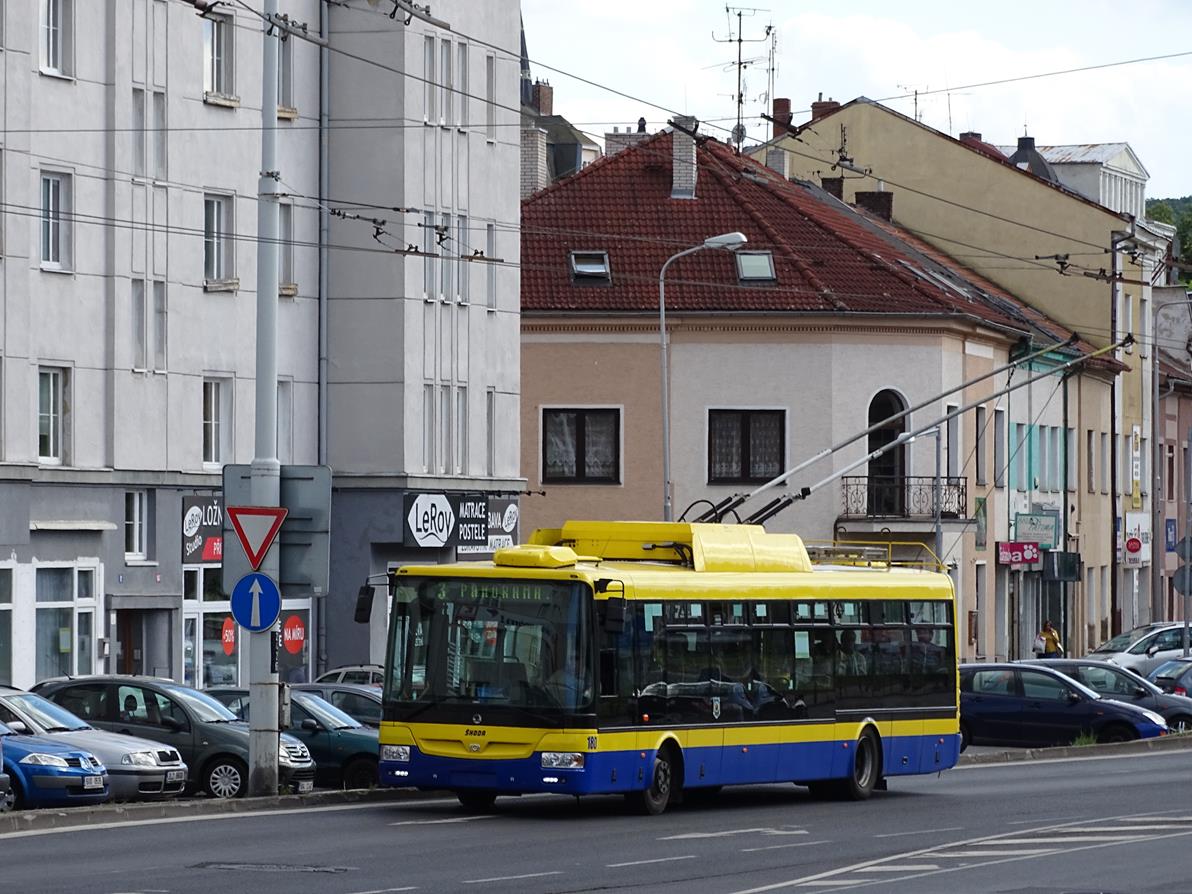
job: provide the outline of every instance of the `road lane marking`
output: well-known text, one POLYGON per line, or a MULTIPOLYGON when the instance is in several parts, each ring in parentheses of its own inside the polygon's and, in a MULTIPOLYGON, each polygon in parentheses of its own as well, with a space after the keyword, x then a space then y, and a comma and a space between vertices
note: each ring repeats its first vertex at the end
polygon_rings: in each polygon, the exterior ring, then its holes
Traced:
POLYGON ((494 819, 495 815, 488 814, 484 815, 479 815, 427 820, 416 820, 400 821, 386 824, 392 826, 426 825, 435 824, 453 824, 481 820, 494 819))
POLYGON ((404 892, 417 890, 417 886, 408 886, 404 887, 400 887, 383 889, 377 889, 365 891, 351 892, 349 894, 395 894, 395 892, 404 892))
POLYGON ((893 833, 885 833, 871 836, 875 838, 887 838, 923 834, 938 833, 956 831, 963 831, 965 827, 948 827, 947 828, 916 830, 893 833))
POLYGON ((691 859, 695 859, 697 855, 684 855, 671 857, 650 859, 611 864, 606 864, 606 868, 619 868, 676 861, 691 859))
POLYGON ((783 835, 805 835, 810 833, 803 829, 777 829, 770 827, 764 828, 755 828, 726 830, 714 832, 696 832, 679 834, 658 838, 659 841, 706 839, 746 834, 757 834, 770 836, 783 835))
POLYGON ((1006 825, 1034 825, 1038 826, 1053 823, 1061 823, 1071 818, 1069 817, 1054 817, 1052 818, 1040 818, 1012 821, 1007 821, 1006 825))
POLYGON ((1037 849, 991 850, 969 850, 950 852, 932 852, 926 855, 936 858, 956 858, 960 859, 972 857, 1002 857, 1033 856, 1062 852, 1061 848, 1043 848, 1037 849))
POLYGON ((788 842, 780 844, 747 848, 741 850, 746 853, 798 847, 804 847, 831 843, 830 840, 820 840, 816 841, 810 841, 788 842))
MULTIPOLYGON (((1116 830, 1118 831, 1127 831, 1131 832, 1153 830, 1187 829, 1188 825, 1167 823, 1152 823, 1148 824, 1142 824, 1132 825, 1127 829, 1116 830)), ((1105 833, 1109 831, 1104 827, 1097 827, 1093 826, 1085 827, 1069 827, 1065 826, 1064 830, 1069 832, 1090 833, 1105 833)))
MULTIPOLYGON (((1097 835, 1070 835, 1032 836, 1031 838, 999 839, 982 843, 983 846, 990 845, 1011 844, 1011 845, 1041 843, 1094 842, 1119 842, 1141 840, 1151 836, 1141 835, 1125 835, 1099 834, 1097 835)), ((1057 833, 1063 830, 1050 830, 1057 833)))
POLYGON ((887 865, 863 867, 857 871, 862 872, 919 872, 935 870, 940 868, 938 864, 908 864, 906 865, 887 865))
POLYGON ((1192 823, 1192 817, 1145 816, 1136 816, 1134 817, 1125 817, 1119 818, 1121 822, 1131 822, 1129 823, 1158 821, 1187 824, 1192 823))
POLYGON ((475 884, 513 880, 518 880, 536 878, 563 874, 561 871, 544 872, 516 875, 468 880, 461 881, 464 884, 475 884))
POLYGON ((873 879, 863 878, 852 879, 842 878, 837 879, 823 880, 815 880, 798 883, 800 887, 830 887, 854 885, 866 884, 874 881, 873 879))

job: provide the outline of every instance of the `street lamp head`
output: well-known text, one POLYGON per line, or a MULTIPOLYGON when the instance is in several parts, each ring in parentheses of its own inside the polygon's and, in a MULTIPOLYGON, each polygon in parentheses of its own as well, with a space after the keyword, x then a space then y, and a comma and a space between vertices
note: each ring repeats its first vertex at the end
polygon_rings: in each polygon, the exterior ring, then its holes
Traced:
POLYGON ((736 250, 748 242, 747 238, 743 233, 735 231, 707 238, 703 243, 703 247, 713 249, 736 250))

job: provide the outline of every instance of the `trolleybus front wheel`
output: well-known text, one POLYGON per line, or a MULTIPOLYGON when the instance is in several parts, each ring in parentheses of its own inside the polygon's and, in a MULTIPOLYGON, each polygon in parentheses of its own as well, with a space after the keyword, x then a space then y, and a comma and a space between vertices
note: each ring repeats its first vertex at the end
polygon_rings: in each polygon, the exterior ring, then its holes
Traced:
POLYGON ((665 744, 655 754, 650 785, 643 791, 627 793, 626 797, 635 810, 646 815, 658 815, 664 812, 669 804, 675 796, 678 784, 679 761, 673 747, 665 744))
POLYGON ((496 792, 481 790, 456 791, 457 797, 461 805, 467 810, 479 813, 486 813, 492 810, 496 796, 496 792))

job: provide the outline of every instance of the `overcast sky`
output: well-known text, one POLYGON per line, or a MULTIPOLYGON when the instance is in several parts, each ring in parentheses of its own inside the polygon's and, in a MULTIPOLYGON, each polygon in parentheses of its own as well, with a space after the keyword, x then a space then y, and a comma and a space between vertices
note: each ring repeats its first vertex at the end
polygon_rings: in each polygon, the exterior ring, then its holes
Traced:
MULTIPOLYGON (((1188 113, 1192 106, 1192 56, 965 90, 963 85, 1190 50, 1186 37, 1192 33, 1192 3, 1181 0, 1064 0, 1017 5, 885 0, 855 0, 846 4, 824 0, 739 0, 769 9, 744 17, 744 37, 761 39, 772 22, 778 37, 775 96, 791 98, 797 123, 818 93, 843 101, 862 95, 877 99, 920 90, 951 90, 919 99, 921 121, 953 135, 973 129, 995 144, 1013 144, 1025 128, 1041 144, 1128 141, 1150 173, 1149 198, 1192 195, 1188 113)), ((703 0, 615 0, 560 6, 556 0, 521 0, 530 58, 666 107, 687 112, 709 123, 731 127, 735 121, 736 45, 713 42, 730 34, 724 3, 703 0)), ((555 111, 596 135, 646 116, 651 133, 664 126, 667 113, 532 64, 533 76, 551 81, 555 91, 555 111)), ((759 59, 745 69, 746 114, 756 116, 765 107, 767 42, 743 45, 745 59, 759 59)), ((768 125, 754 117, 746 122, 750 137, 766 139, 768 125)), ((887 103, 907 115, 913 114, 913 100, 901 99, 887 103)))

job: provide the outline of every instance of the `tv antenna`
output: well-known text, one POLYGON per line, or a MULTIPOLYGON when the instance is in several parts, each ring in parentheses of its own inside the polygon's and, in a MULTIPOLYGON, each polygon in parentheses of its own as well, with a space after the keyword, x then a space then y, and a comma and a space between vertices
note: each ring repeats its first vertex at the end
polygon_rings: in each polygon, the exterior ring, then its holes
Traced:
POLYGON ((720 43, 736 43, 738 52, 736 65, 737 71, 737 89, 736 93, 737 109, 737 122, 732 131, 732 138, 735 142, 738 153, 746 134, 743 111, 744 99, 742 84, 743 70, 746 64, 743 55, 743 43, 763 43, 769 40, 774 26, 767 24, 764 37, 747 39, 743 38, 743 19, 745 15, 753 16, 760 12, 769 12, 768 9, 756 8, 734 7, 726 5, 725 9, 728 20, 728 37, 718 39, 713 31, 713 41, 720 43), (735 13, 737 20, 736 32, 734 37, 731 19, 735 13))

